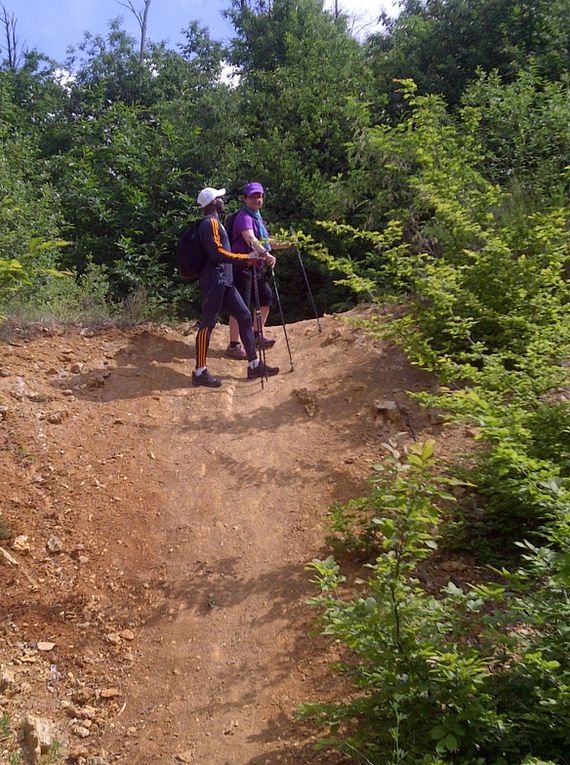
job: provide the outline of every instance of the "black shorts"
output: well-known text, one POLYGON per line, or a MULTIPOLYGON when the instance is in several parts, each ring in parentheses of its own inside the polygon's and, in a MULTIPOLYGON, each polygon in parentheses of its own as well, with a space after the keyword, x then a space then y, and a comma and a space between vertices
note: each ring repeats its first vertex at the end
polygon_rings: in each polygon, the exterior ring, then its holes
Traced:
MULTIPOLYGON (((233 274, 234 284, 247 306, 251 307, 254 302, 253 283, 253 268, 249 266, 244 267, 240 266, 233 266, 233 274)), ((273 292, 269 283, 267 272, 263 269, 257 271, 260 305, 271 307, 273 304, 273 292)))

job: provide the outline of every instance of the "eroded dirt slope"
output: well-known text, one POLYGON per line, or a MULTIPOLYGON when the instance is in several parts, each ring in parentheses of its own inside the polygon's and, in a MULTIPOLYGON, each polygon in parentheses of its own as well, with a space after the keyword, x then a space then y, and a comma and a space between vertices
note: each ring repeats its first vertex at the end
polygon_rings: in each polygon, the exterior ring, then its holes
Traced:
POLYGON ((409 367, 397 348, 372 342, 341 317, 326 316, 319 334, 315 320, 288 326, 295 371, 291 371, 281 327, 268 331, 279 340, 267 359, 283 369, 264 386, 245 380, 245 363, 223 358, 228 329, 218 326, 213 336, 209 367, 224 380, 219 391, 191 388, 194 333, 162 327, 57 333, 50 329, 34 337, 14 336, 0 345, 1 546, 0 704, 15 729, 27 712, 50 720, 69 761, 94 764, 165 765, 177 762, 242 765, 335 762, 312 751, 310 731, 294 722, 293 711, 299 702, 341 695, 340 683, 327 669, 332 650, 323 640, 308 638, 316 615, 304 601, 315 592, 305 567, 312 558, 327 555, 325 517, 329 505, 365 491, 370 464, 378 460, 381 443, 391 436, 407 443, 435 428, 404 392, 429 388, 430 378, 409 367), (401 408, 383 415, 375 405, 388 398, 401 408))

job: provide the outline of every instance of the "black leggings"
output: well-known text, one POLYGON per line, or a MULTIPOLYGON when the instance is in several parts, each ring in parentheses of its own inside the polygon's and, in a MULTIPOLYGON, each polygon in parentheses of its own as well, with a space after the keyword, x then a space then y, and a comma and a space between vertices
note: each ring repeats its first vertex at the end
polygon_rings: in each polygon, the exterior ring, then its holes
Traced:
POLYGON ((238 322, 241 339, 249 362, 257 358, 254 335, 251 325, 251 315, 249 310, 235 286, 228 287, 223 285, 213 285, 203 291, 202 314, 196 340, 196 368, 206 367, 206 361, 211 333, 222 311, 226 312, 235 317, 238 322))
MULTIPOLYGON (((252 288, 254 267, 233 266, 234 284, 247 306, 252 306, 253 292, 252 288)), ((266 306, 271 307, 273 304, 273 293, 266 274, 264 270, 257 270, 260 306, 266 306)))

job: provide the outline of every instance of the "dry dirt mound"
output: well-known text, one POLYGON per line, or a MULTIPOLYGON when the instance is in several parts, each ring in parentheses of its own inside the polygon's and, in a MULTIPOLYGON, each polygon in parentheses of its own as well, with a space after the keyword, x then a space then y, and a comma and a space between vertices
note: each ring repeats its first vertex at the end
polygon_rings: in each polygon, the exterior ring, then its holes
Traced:
POLYGON ((283 371, 264 386, 245 380, 245 363, 223 357, 228 331, 220 326, 213 335, 209 367, 224 380, 221 390, 193 389, 190 384, 194 334, 161 327, 43 335, 3 343, 0 370, 1 505, 0 526, 0 577, 2 592, 0 706, 15 730, 26 713, 49 719, 69 761, 97 764, 164 765, 178 762, 247 765, 334 762, 312 751, 310 733, 292 720, 298 702, 336 696, 338 680, 326 671, 331 651, 323 641, 308 639, 316 615, 304 602, 314 592, 304 565, 312 558, 327 555, 324 518, 330 504, 363 492, 371 463, 378 460, 381 442, 392 436, 407 442, 435 428, 405 393, 430 386, 430 379, 407 364, 397 348, 372 342, 341 317, 326 316, 319 334, 315 320, 288 326, 295 371, 289 371, 289 358, 280 327, 269 330, 279 341, 267 358, 283 371), (381 407, 384 399, 396 402, 399 408, 381 407))

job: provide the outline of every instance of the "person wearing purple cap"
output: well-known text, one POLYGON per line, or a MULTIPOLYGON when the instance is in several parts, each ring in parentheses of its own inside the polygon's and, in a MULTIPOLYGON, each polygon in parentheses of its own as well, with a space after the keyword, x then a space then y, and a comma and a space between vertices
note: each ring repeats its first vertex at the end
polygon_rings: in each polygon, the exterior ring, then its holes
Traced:
MULTIPOLYGON (((261 210, 265 197, 265 191, 263 185, 255 180, 245 185, 243 194, 244 204, 234 219, 231 234, 231 243, 232 251, 238 253, 255 252, 259 257, 267 256, 264 261, 256 265, 236 263, 233 268, 235 285, 247 306, 251 306, 253 277, 255 271, 257 279, 261 310, 262 331, 267 320, 273 301, 273 292, 267 278, 263 263, 272 269, 275 264, 275 257, 267 254, 274 250, 289 246, 270 239, 266 225, 261 215, 261 210)), ((233 358, 246 359, 246 353, 239 341, 239 328, 236 318, 232 316, 229 323, 230 329, 230 342, 225 354, 233 358)), ((267 338, 254 327, 257 346, 263 342, 264 348, 270 348, 275 344, 275 340, 267 338)))
MULTIPOLYGON (((198 194, 197 203, 203 209, 204 217, 198 226, 198 237, 201 245, 208 256, 199 276, 199 284, 202 294, 202 314, 196 338, 196 367, 192 375, 192 385, 218 389, 222 382, 208 372, 206 361, 211 333, 222 310, 236 317, 239 325, 239 333, 245 348, 248 362, 247 379, 256 379, 276 375, 279 371, 279 367, 270 367, 258 358, 251 323, 251 314, 235 286, 233 280, 232 263, 256 261, 261 257, 254 252, 241 253, 232 253, 226 230, 220 220, 225 208, 223 200, 226 190, 207 187, 198 194)), ((275 262, 273 257, 266 253, 261 256, 268 263, 275 262)))

